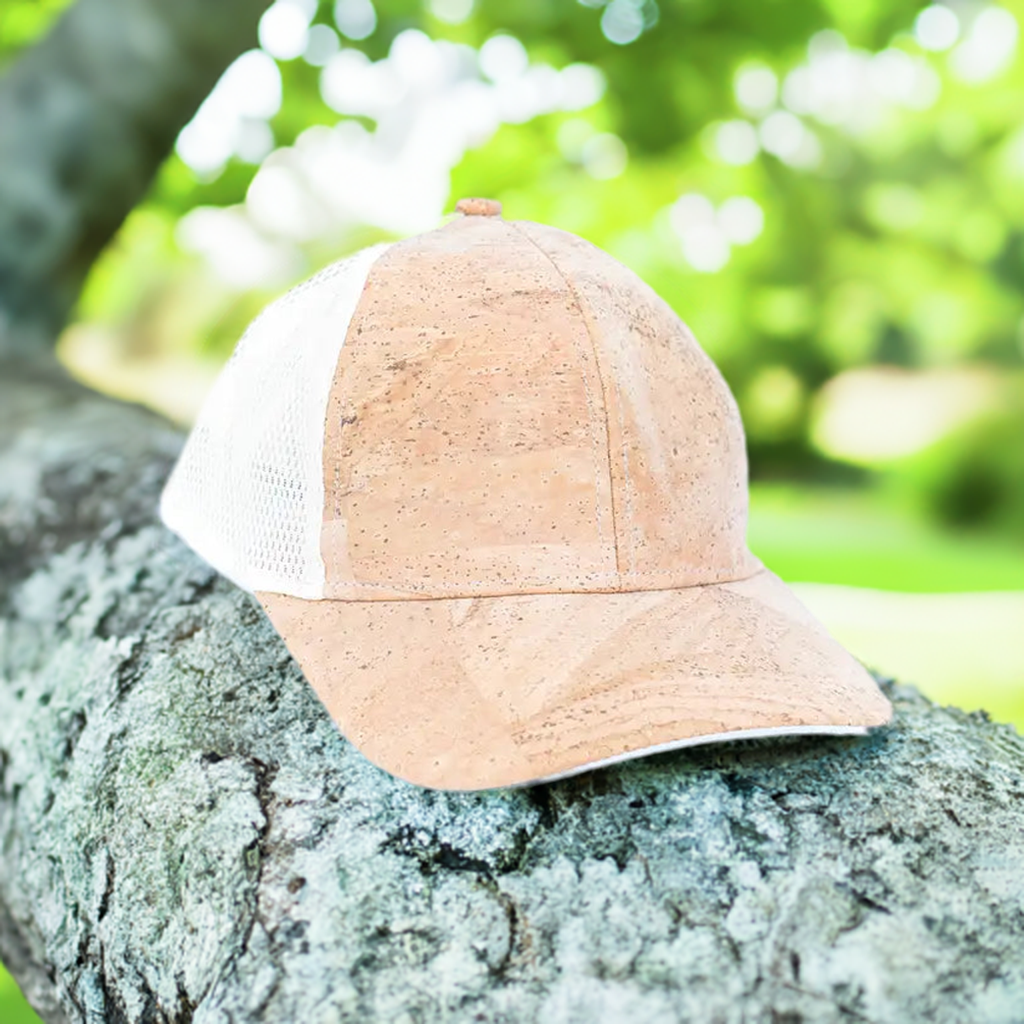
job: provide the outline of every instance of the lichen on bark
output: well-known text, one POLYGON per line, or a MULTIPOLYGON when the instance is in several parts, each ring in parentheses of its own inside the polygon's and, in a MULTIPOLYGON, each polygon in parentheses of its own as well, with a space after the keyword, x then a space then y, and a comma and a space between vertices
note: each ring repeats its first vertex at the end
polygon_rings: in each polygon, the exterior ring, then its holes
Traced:
POLYGON ((1024 995, 1024 742, 1007 726, 930 703, 910 688, 888 685, 897 709, 895 725, 868 738, 741 744, 662 755, 545 786, 472 795, 424 791, 395 780, 366 761, 340 736, 253 600, 220 578, 159 525, 154 512, 159 489, 181 441, 176 432, 148 413, 95 396, 50 374, 31 372, 0 381, 0 950, 47 1021, 168 1022, 501 1021, 598 1022, 1020 1021, 1024 995))

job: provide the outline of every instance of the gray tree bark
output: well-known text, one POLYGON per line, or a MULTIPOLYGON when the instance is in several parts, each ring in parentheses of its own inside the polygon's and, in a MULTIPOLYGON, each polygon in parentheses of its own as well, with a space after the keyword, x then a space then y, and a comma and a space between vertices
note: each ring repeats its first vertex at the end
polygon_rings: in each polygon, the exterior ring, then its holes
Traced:
POLYGON ((142 197, 177 136, 232 59, 255 44, 257 18, 270 0, 77 0, 43 42, 25 53, 0 82, 0 353, 49 348, 73 307, 92 263, 128 213, 142 197))
POLYGON ((527 790, 465 796, 417 790, 373 768, 341 738, 255 603, 206 567, 156 522, 156 498, 182 439, 161 420, 73 385, 44 354, 67 315, 92 260, 146 187, 174 137, 231 58, 251 44, 262 0, 78 0, 51 37, 0 81, 0 956, 46 1021, 114 1024, 379 1021, 712 1022, 1022 1022, 1024 1014, 1024 742, 1008 727, 932 705, 908 688, 892 687, 897 723, 869 739, 738 745, 670 754, 527 790))
POLYGON ((181 439, 155 416, 91 394, 46 371, 24 367, 0 379, 0 952, 46 1020, 76 1022, 570 1022, 1005 1022, 1024 1021, 1024 741, 1009 727, 931 704, 911 689, 892 685, 896 724, 870 738, 748 744, 669 754, 526 790, 464 796, 418 790, 372 767, 338 733, 253 600, 220 578, 156 523, 154 503, 181 439))

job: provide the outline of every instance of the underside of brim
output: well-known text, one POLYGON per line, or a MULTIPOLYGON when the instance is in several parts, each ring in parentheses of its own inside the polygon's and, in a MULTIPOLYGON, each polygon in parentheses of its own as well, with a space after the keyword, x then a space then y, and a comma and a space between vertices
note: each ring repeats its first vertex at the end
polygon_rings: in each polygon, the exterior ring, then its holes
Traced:
POLYGON ((402 779, 436 789, 475 790, 545 781, 651 753, 704 743, 760 736, 860 733, 889 721, 892 708, 868 672, 834 640, 775 575, 764 569, 742 581, 678 589, 613 593, 557 593, 450 599, 378 601, 311 601, 267 592, 256 595, 340 730, 372 762, 402 779))

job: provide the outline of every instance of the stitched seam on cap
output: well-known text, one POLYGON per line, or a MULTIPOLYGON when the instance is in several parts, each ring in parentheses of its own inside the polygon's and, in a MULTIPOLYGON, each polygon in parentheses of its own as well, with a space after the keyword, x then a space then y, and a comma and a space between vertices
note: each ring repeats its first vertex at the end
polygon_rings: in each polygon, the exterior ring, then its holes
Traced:
MULTIPOLYGON (((516 222, 506 222, 515 230, 526 239, 546 258, 563 281, 579 313, 588 336, 594 357, 596 375, 601 389, 605 429, 607 466, 616 572, 622 576, 621 561, 615 504, 615 489, 612 465, 611 445, 606 383, 602 373, 591 319, 584 307, 581 297, 566 274, 547 250, 516 222)), ((629 486, 628 465, 626 469, 627 487, 627 517, 631 516, 631 503, 629 499, 629 486)), ((616 387, 616 397, 621 418, 621 404, 616 387)), ((586 382, 586 371, 581 357, 581 368, 586 382)), ((623 457, 625 463, 625 442, 623 436, 623 457)), ((631 552, 630 561, 631 570, 633 561, 631 552)))
MULTIPOLYGON (((594 596, 612 596, 618 594, 685 590, 739 583, 770 571, 757 559, 757 568, 751 572, 743 575, 723 575, 722 579, 664 587, 634 588, 630 590, 594 590, 572 587, 541 591, 511 591, 498 593, 441 595, 435 595, 419 598, 401 596, 384 598, 384 601, 433 600, 455 600, 463 597, 467 599, 541 596, 547 594, 588 594, 594 596)), ((576 577, 577 580, 596 579, 602 577, 631 577, 639 579, 672 575, 673 570, 659 570, 627 573, 586 574, 576 577)), ((392 585, 351 581, 341 586, 382 590, 396 590, 403 589, 402 585, 392 585)), ((462 586, 505 585, 515 586, 523 584, 522 580, 499 579, 463 582, 462 586)), ((413 593, 430 589, 456 589, 454 584, 408 584, 403 587, 413 593)), ((377 603, 372 599, 326 597, 317 599, 342 603, 377 603)), ((529 585, 538 586, 560 582, 553 578, 542 578, 529 585)))
POLYGON ((628 522, 629 563, 629 574, 635 573, 635 558, 637 525, 634 510, 634 486, 629 471, 629 463, 626 445, 626 429, 621 394, 616 384, 616 395, 621 441, 621 454, 626 486, 626 515, 628 522))
MULTIPOLYGON (((594 462, 595 516, 599 545, 604 545, 603 516, 599 482, 601 457, 598 439, 593 429, 596 405, 590 385, 585 356, 576 337, 573 332, 572 341, 580 369, 586 398, 588 413, 588 433, 590 437, 594 462)), ((514 222, 504 222, 532 245, 551 265, 562 281, 577 307, 589 336, 589 328, 579 306, 578 297, 563 273, 543 248, 514 222)), ((618 568, 617 533, 615 522, 613 490, 609 479, 609 497, 612 522, 612 537, 615 548, 616 571, 618 568)), ((604 401, 604 388, 595 354, 595 368, 604 401)), ((607 412, 605 407, 606 449, 607 451, 607 412)))
MULTIPOLYGON (((406 589, 411 591, 437 589, 451 589, 498 584, 515 585, 535 585, 558 584, 563 577, 532 577, 512 579, 503 577, 478 580, 460 581, 456 583, 446 582, 406 582, 373 583, 364 581, 345 581, 334 584, 339 587, 352 587, 383 590, 394 589, 406 589)), ((588 573, 575 575, 574 580, 596 580, 604 578, 614 579, 620 577, 641 579, 679 575, 679 569, 646 571, 588 573)), ((748 578, 747 576, 731 577, 727 581, 732 581, 748 578)), ((687 584, 683 586, 704 585, 702 584, 687 584)))

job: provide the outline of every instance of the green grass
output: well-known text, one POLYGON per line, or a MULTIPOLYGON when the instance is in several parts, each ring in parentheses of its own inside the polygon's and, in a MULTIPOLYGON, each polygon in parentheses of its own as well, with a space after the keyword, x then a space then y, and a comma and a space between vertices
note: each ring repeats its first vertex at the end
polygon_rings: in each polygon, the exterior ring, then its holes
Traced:
POLYGON ((917 686, 932 699, 972 710, 981 709, 1024 730, 1024 546, 995 536, 941 529, 907 508, 876 494, 772 485, 755 485, 751 491, 750 545, 767 565, 796 588, 802 599, 840 641, 869 666, 917 686))
POLYGON ((1024 592, 980 592, 957 594, 900 593, 820 584, 793 584, 800 598, 843 644, 869 666, 916 686, 939 703, 956 705, 967 710, 985 709, 996 721, 1011 722, 1024 734, 1024 645, 1020 641, 1024 619, 1024 592))
POLYGON ((43 1024, 34 1012, 22 995, 16 984, 0 964, 0 1023, 5 1024, 43 1024))
POLYGON ((750 546, 762 560, 787 581, 834 583, 849 586, 922 593, 1006 590, 1024 591, 1024 545, 986 535, 942 529, 909 510, 870 492, 844 491, 774 485, 756 485, 751 489, 750 546))

